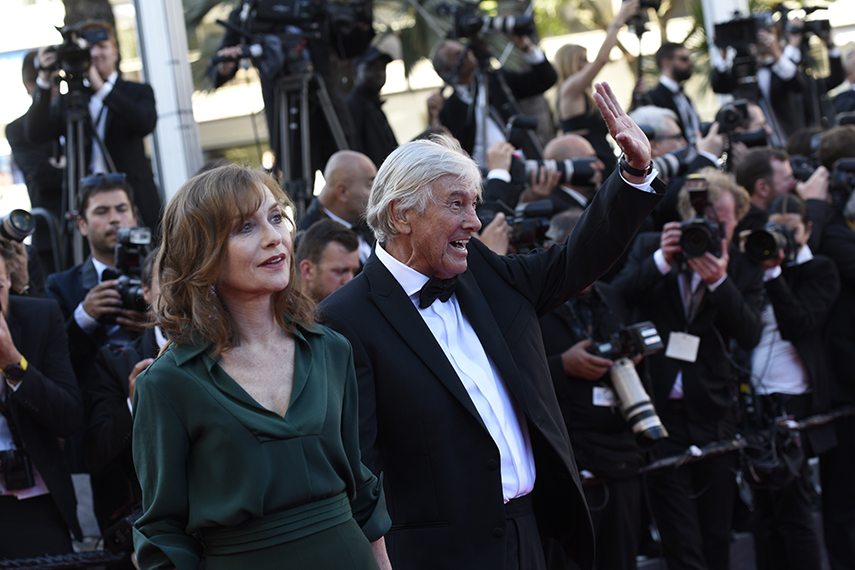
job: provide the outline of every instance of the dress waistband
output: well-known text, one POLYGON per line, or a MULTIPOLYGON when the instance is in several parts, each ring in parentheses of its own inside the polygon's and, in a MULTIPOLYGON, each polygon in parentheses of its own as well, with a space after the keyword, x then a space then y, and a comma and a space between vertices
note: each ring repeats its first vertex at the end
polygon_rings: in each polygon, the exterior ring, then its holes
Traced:
POLYGON ((267 515, 261 518, 250 519, 234 527, 216 527, 201 529, 206 555, 211 556, 236 554, 269 547, 301 538, 346 522, 352 517, 351 506, 347 493, 343 492, 332 497, 267 515))

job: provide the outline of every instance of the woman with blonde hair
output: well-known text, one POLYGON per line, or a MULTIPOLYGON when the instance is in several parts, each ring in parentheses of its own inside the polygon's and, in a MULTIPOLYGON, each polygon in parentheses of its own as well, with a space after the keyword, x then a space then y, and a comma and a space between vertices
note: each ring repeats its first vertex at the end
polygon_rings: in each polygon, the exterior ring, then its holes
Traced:
POLYGON ((604 164, 607 172, 611 172, 616 164, 615 154, 607 140, 608 129, 592 98, 591 92, 594 79, 608 61, 611 50, 617 43, 617 34, 629 18, 636 14, 639 8, 640 0, 626 0, 622 5, 613 22, 608 26, 606 37, 593 62, 587 62, 587 48, 573 44, 567 44, 559 48, 554 59, 559 78, 559 89, 557 101, 557 110, 561 129, 564 134, 577 134, 587 139, 595 149, 598 157, 604 164))
POLYGON ((133 455, 143 494, 143 516, 136 522, 134 541, 140 568, 197 569, 204 552, 207 570, 258 569, 365 570, 389 567, 383 536, 390 526, 380 481, 361 463, 358 438, 357 386, 350 345, 342 336, 314 322, 312 301, 301 291, 294 262, 292 204, 273 178, 262 172, 228 164, 201 174, 186 182, 167 205, 163 219, 163 241, 158 259, 160 290, 154 304, 156 322, 172 345, 135 381, 133 455))

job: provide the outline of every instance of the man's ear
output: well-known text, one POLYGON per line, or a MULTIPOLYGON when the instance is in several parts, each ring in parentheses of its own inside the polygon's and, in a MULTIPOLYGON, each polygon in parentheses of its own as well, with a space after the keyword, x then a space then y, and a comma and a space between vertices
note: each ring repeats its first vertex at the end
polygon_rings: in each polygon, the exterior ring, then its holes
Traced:
POLYGON ((804 240, 806 244, 809 240, 812 232, 813 226, 813 225, 812 221, 808 221, 808 222, 805 227, 805 235, 804 240))
POLYGON ((298 267, 301 277, 304 281, 308 283, 314 281, 315 273, 316 269, 314 264, 309 259, 304 259, 299 263, 298 267))
POLYGON ((411 209, 403 210, 399 208, 399 202, 396 200, 389 205, 389 211, 392 222, 399 234, 403 234, 406 235, 411 233, 410 216, 415 212, 411 209))
POLYGON ((88 226, 83 216, 78 214, 77 219, 77 223, 80 234, 84 237, 88 237, 88 226))
POLYGON ((341 203, 347 203, 349 198, 349 193, 347 183, 343 182, 338 182, 334 188, 334 193, 337 201, 341 203))

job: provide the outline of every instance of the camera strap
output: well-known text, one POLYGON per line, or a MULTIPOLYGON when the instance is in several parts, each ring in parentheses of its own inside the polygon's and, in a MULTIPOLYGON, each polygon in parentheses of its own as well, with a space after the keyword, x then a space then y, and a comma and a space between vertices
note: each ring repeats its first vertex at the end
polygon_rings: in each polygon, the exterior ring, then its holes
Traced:
MULTIPOLYGON (((8 427, 12 437, 13 442, 18 450, 24 450, 23 443, 20 436, 16 422, 10 410, 7 406, 7 402, 2 398, 0 398, 0 413, 6 418, 8 427)), ((8 385, 5 387, 8 392, 8 385)), ((5 378, 0 380, 5 382, 5 378)))

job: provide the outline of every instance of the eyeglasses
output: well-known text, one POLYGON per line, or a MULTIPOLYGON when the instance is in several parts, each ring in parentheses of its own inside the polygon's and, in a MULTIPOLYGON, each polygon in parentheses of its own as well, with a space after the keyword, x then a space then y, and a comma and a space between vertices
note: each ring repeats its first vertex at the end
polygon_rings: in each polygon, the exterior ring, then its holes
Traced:
POLYGON ((126 173, 115 172, 117 173, 99 173, 87 176, 81 179, 80 182, 81 187, 85 188, 98 186, 104 180, 108 181, 109 183, 118 184, 125 182, 126 178, 126 173))

